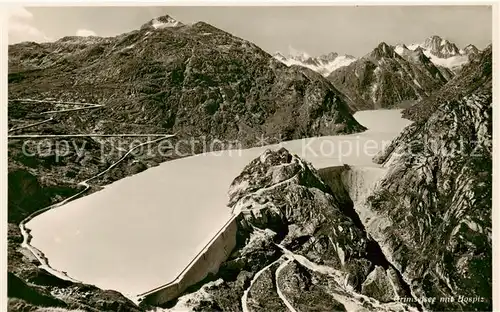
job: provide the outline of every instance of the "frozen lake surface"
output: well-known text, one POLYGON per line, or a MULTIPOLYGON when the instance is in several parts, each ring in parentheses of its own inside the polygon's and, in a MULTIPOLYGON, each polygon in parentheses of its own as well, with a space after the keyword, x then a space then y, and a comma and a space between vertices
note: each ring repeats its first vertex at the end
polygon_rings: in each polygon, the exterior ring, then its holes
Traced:
POLYGON ((365 166, 377 166, 371 162, 372 157, 411 122, 401 118, 401 110, 358 111, 353 117, 370 130, 352 135, 320 137, 285 142, 281 144, 238 151, 228 151, 204 154, 163 163, 136 175, 122 179, 107 186, 102 190, 41 214, 26 224, 33 237, 31 244, 45 254, 52 268, 65 272, 73 278, 106 289, 117 290, 128 296, 133 296, 147 291, 171 281, 200 250, 230 217, 227 193, 229 185, 248 163, 267 149, 274 149, 282 146, 311 162, 317 168, 321 168, 345 164, 365 166))

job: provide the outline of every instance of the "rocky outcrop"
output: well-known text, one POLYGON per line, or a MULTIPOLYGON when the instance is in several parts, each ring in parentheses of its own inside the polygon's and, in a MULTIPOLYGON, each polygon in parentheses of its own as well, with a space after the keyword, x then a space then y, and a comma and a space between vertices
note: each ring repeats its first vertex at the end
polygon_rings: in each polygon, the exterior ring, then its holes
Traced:
POLYGON ((457 101, 462 99, 466 96, 478 92, 491 92, 492 84, 492 47, 490 44, 483 52, 472 58, 470 63, 463 67, 459 74, 450 81, 442 88, 435 92, 430 96, 403 111, 403 117, 409 119, 418 121, 425 120, 442 105, 450 101, 457 101))
POLYGON ((276 152, 266 152, 250 163, 234 181, 229 190, 230 201, 229 205, 233 208, 233 213, 242 212, 245 222, 262 229, 267 228, 275 232, 282 237, 281 244, 286 247, 297 245, 293 250, 300 254, 308 256, 311 260, 338 268, 344 265, 352 257, 362 254, 366 246, 366 239, 361 231, 355 227, 350 219, 343 213, 343 209, 331 194, 329 189, 312 166, 283 149, 276 152))
POLYGON ((398 297, 398 292, 397 294, 396 289, 393 285, 398 281, 396 276, 395 281, 391 280, 391 275, 386 273, 383 267, 379 266, 376 266, 363 283, 361 289, 361 293, 370 297, 372 297, 382 302, 389 302, 393 300, 398 297))
POLYGON ((135 304, 116 291, 103 290, 91 285, 70 282, 57 278, 43 269, 38 268, 38 261, 18 245, 23 241, 19 228, 13 224, 9 224, 8 231, 8 304, 8 311, 46 311, 67 311, 90 311, 94 312, 109 311, 141 311, 135 304))
POLYGON ((460 52, 457 46, 453 43, 436 35, 433 35, 425 40, 421 45, 421 47, 427 50, 434 55, 441 58, 445 58, 458 55, 460 52))
MULTIPOLYGON (((187 25, 175 22, 169 17, 160 17, 145 24, 141 29, 110 38, 86 37, 81 39, 65 38, 49 43, 23 43, 9 47, 9 98, 26 98, 82 101, 105 105, 102 109, 78 112, 79 119, 72 113, 70 120, 58 120, 61 132, 73 132, 126 133, 133 129, 135 133, 176 133, 181 137, 188 137, 224 140, 238 140, 244 147, 255 146, 260 136, 267 138, 268 144, 311 136, 355 132, 363 130, 350 114, 348 105, 340 93, 320 75, 296 66, 289 68, 252 43, 203 22, 187 25)), ((53 124, 47 124, 48 129, 53 129, 53 124)), ((25 106, 22 102, 16 106, 25 106)))
POLYGON ((259 276, 255 278, 251 288, 249 286, 246 302, 249 311, 259 311, 263 310, 288 312, 288 309, 276 291, 268 291, 276 289, 276 271, 282 263, 282 261, 275 263, 263 270, 259 276))
MULTIPOLYGON (((411 296, 403 286, 395 287, 400 284, 400 278, 396 270, 386 261, 377 244, 367 236, 362 225, 353 213, 352 201, 348 198, 340 198, 332 188, 324 182, 317 171, 308 163, 284 149, 267 151, 251 162, 233 182, 229 191, 229 205, 233 213, 240 213, 236 249, 213 278, 217 285, 195 291, 180 298, 176 307, 185 307, 188 298, 199 298, 203 292, 205 301, 224 310, 263 311, 271 308, 281 310, 285 307, 299 311, 349 310, 353 307, 388 311, 413 310, 411 306, 398 302, 398 295, 411 296), (384 289, 390 279, 391 289, 384 289), (384 268, 382 273, 377 270, 379 266, 384 268)), ((199 303, 192 301, 191 309, 202 309, 199 303)), ((339 184, 339 192, 343 186, 339 184)))
POLYGON ((340 68, 328 76, 333 85, 355 102, 359 109, 391 108, 420 100, 428 96, 447 82, 446 78, 436 66, 425 56, 421 50, 413 51, 403 48, 400 56, 393 48, 382 41, 371 53, 345 67, 340 68))
POLYGON ((463 48, 463 54, 471 55, 473 56, 479 54, 481 51, 475 46, 471 44, 470 44, 463 48))
POLYGON ((491 51, 486 51, 479 63, 467 68, 470 77, 463 76, 455 78, 436 98, 435 106, 424 108, 430 111, 417 116, 417 121, 403 132, 376 160, 387 165, 390 170, 368 201, 367 205, 374 216, 370 221, 362 219, 369 234, 379 243, 388 259, 403 274, 403 278, 423 305, 432 310, 442 310, 483 311, 491 309, 491 275, 492 147, 491 51), (464 86, 463 90, 450 91, 456 86, 464 86), (473 81, 474 85, 465 86, 473 81))
POLYGON ((328 284, 332 282, 328 277, 322 274, 309 270, 296 262, 291 262, 280 271, 278 282, 284 296, 289 301, 291 306, 298 311, 347 311, 345 306, 340 302, 336 300, 335 295, 332 294, 328 284))

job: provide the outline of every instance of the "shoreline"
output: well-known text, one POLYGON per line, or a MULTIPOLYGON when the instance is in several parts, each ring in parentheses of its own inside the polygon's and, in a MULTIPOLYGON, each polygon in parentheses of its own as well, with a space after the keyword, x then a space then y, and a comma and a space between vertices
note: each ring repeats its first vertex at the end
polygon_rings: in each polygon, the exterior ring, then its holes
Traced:
POLYGON ((84 282, 75 279, 71 277, 66 273, 55 269, 50 266, 49 260, 42 251, 30 244, 33 237, 31 234, 31 229, 25 226, 30 221, 36 217, 52 209, 58 208, 79 197, 86 192, 92 187, 88 182, 103 175, 112 169, 123 160, 132 152, 136 149, 144 145, 154 143, 158 141, 174 137, 177 134, 173 134, 143 143, 136 146, 131 149, 115 162, 106 169, 100 172, 94 176, 76 184, 78 186, 84 186, 85 188, 79 192, 67 198, 60 202, 38 210, 32 213, 21 221, 19 225, 20 230, 23 237, 23 242, 20 244, 21 248, 27 249, 37 260, 40 264, 36 267, 45 269, 50 274, 58 278, 76 283, 80 283, 84 284, 84 282))

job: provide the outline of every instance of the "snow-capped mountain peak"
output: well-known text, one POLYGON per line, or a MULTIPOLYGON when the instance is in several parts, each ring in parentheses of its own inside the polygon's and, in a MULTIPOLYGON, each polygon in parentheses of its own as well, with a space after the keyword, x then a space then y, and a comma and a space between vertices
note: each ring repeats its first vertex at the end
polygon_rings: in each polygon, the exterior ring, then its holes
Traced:
MULTIPOLYGON (((418 49, 422 49, 423 53, 436 65, 442 66, 454 70, 459 69, 469 61, 469 55, 478 53, 479 51, 475 46, 469 45, 462 49, 458 49, 455 43, 436 35, 433 35, 425 40, 423 43, 417 43, 409 44, 408 48, 414 51, 418 49)), ((396 48, 396 52, 401 55, 404 50, 396 48)))
POLYGON ((306 62, 307 60, 311 58, 311 56, 307 53, 304 51, 297 50, 290 46, 289 49, 289 57, 302 62, 306 62))
POLYGON ((413 50, 420 46, 434 55, 441 58, 445 58, 453 56, 460 55, 460 51, 456 45, 448 40, 436 35, 433 35, 425 40, 422 44, 412 44, 408 47, 413 50))
POLYGON ((330 53, 319 56, 318 59, 328 62, 329 61, 333 61, 338 57, 339 57, 338 53, 334 52, 330 52, 330 53))
POLYGON ((350 55, 340 55, 335 52, 331 52, 327 54, 321 55, 317 57, 312 57, 306 52, 297 50, 293 48, 289 47, 289 52, 288 56, 283 55, 280 51, 273 54, 273 57, 288 66, 297 65, 309 68, 317 72, 326 77, 335 70, 341 67, 346 66, 355 61, 357 59, 350 55))
POLYGON ((409 50, 407 46, 404 44, 398 44, 394 47, 394 51, 400 55, 402 55, 405 51, 409 50))
POLYGON ((393 48, 386 43, 385 42, 381 42, 369 55, 371 57, 378 59, 385 57, 390 57, 388 58, 394 57, 395 52, 393 48))
POLYGON ((147 23, 142 26, 142 28, 146 28, 161 29, 165 28, 183 26, 184 24, 180 22, 168 15, 164 15, 153 19, 147 23))
POLYGON ((463 53, 461 54, 468 54, 466 55, 474 54, 478 54, 480 51, 477 47, 472 44, 470 44, 463 48, 463 53))
POLYGON ((276 59, 283 62, 286 61, 287 58, 280 52, 278 51, 274 53, 273 56, 276 59))

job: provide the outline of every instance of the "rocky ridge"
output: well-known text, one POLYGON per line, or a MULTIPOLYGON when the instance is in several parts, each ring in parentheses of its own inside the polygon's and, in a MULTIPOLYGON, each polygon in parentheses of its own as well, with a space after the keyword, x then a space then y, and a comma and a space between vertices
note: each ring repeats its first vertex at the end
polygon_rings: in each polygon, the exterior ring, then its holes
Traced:
POLYGON ((448 40, 436 35, 433 35, 421 43, 414 43, 407 46, 412 50, 414 50, 419 48, 423 50, 427 57, 437 66, 441 66, 449 69, 457 73, 464 65, 468 63, 470 58, 475 56, 480 52, 478 48, 471 44, 468 45, 462 49, 460 49, 453 43, 448 40))
POLYGON ((434 107, 422 106, 422 110, 414 110, 412 116, 417 121, 410 126, 383 152, 376 158, 377 162, 386 164, 390 170, 369 200, 365 208, 375 215, 377 222, 362 220, 367 226, 367 231, 381 246, 388 258, 402 273, 405 280, 424 306, 432 310, 486 311, 491 309, 491 260, 492 156, 492 96, 491 73, 491 49, 487 48, 477 62, 470 64, 461 77, 457 77, 444 88, 434 100, 434 107), (454 87, 469 85, 464 90, 454 87), (469 86, 471 80, 478 84, 469 86), (441 301, 444 297, 451 301, 441 301))
POLYGON ((370 53, 347 66, 334 71, 328 77, 335 87, 345 94, 356 103, 359 109, 392 108, 408 104, 426 97, 446 83, 447 79, 442 73, 425 55, 421 49, 414 52, 409 50, 401 56, 395 50, 392 46, 382 42, 370 53))
MULTIPOLYGON (((227 311, 266 311, 270 309, 314 311, 363 309, 385 311, 416 311, 418 307, 398 302, 398 298, 411 295, 396 269, 387 262, 376 242, 369 238, 353 212, 352 202, 343 186, 339 186, 334 190, 321 179, 321 174, 308 163, 282 149, 275 151, 267 151, 251 162, 233 182, 229 191, 230 200, 229 206, 234 213, 241 213, 238 222, 238 244, 227 261, 221 267, 216 275, 206 280, 203 287, 179 298, 177 302, 171 303, 173 309, 183 307, 198 311, 213 309, 227 311)), ((345 168, 338 168, 339 177, 345 168)))
POLYGON ((466 96, 476 92, 491 91, 492 85, 492 47, 490 44, 485 50, 471 59, 470 63, 464 66, 459 74, 449 81, 445 86, 428 97, 403 111, 403 116, 409 119, 418 121, 427 119, 439 106, 451 101, 456 101, 460 100, 466 96))
POLYGON ((83 124, 67 124, 68 130, 111 132, 121 131, 133 125, 138 125, 136 131, 147 129, 156 133, 163 131, 190 137, 225 140, 238 140, 246 147, 256 145, 259 137, 264 136, 274 142, 311 136, 355 132, 364 129, 350 116, 348 100, 322 77, 300 67, 287 67, 253 44, 203 22, 187 25, 163 22, 174 27, 152 27, 160 22, 161 18, 148 22, 140 29, 113 38, 94 38, 89 43, 86 38, 76 41, 72 38, 64 38, 52 43, 25 43, 9 47, 9 94, 11 98, 55 99, 69 101, 85 100, 90 103, 98 103, 104 106, 83 124))

